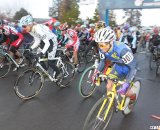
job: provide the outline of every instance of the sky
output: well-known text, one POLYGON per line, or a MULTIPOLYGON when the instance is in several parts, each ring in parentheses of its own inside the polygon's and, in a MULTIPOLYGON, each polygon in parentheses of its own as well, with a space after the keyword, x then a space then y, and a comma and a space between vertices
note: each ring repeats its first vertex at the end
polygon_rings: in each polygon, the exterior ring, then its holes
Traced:
MULTIPOLYGON (((38 18, 49 18, 48 13, 48 9, 51 5, 52 7, 52 0, 0 0, 0 11, 5 11, 11 10, 11 12, 15 12, 21 8, 22 7, 23 7, 30 12, 33 16, 33 17, 38 18)), ((160 9, 144 9, 146 10, 142 10, 142 15, 141 19, 142 21, 142 25, 146 26, 153 25, 159 25, 160 27, 160 9)), ((99 0, 81 0, 85 2, 81 2, 80 5, 80 10, 81 12, 80 17, 84 19, 88 18, 87 17, 91 18, 94 14, 95 9, 97 5, 97 1, 99 0)), ((123 15, 124 15, 122 10, 115 10, 114 12, 116 13, 117 23, 120 24, 124 22, 123 15)))

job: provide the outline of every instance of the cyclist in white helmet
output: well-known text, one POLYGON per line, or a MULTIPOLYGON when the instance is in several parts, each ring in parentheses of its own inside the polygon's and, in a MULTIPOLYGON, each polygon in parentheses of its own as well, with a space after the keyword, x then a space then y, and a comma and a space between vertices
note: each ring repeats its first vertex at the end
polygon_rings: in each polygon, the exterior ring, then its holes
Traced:
MULTIPOLYGON (((31 49, 35 49, 35 48, 39 47, 41 48, 41 52, 38 55, 40 58, 43 54, 44 56, 47 52, 48 58, 48 63, 51 68, 55 71, 56 71, 56 73, 55 77, 52 78, 57 78, 61 75, 60 74, 59 70, 53 60, 55 57, 56 52, 58 44, 56 35, 52 33, 52 31, 46 26, 41 24, 37 24, 33 23, 33 19, 32 16, 28 15, 26 16, 25 16, 20 19, 20 23, 24 31, 25 31, 31 34, 34 38, 34 42, 32 46, 31 45, 31 49)), ((45 67, 44 63, 42 63, 43 67, 45 67)), ((45 69, 47 69, 46 67, 45 69)))
POLYGON ((110 79, 111 80, 108 80, 106 88, 107 88, 107 91, 110 91, 112 89, 113 83, 112 78, 115 77, 121 78, 125 77, 126 81, 123 85, 121 89, 117 90, 117 92, 121 94, 125 94, 130 97, 132 97, 133 101, 135 99, 135 95, 133 92, 129 91, 131 89, 128 89, 130 85, 130 83, 133 79, 135 75, 136 71, 136 62, 133 54, 130 48, 125 44, 121 42, 115 41, 116 36, 113 30, 109 28, 102 28, 95 33, 95 40, 98 44, 100 55, 101 60, 97 70, 95 72, 92 77, 92 81, 94 82, 96 75, 97 77, 99 73, 102 72, 105 67, 105 62, 107 59, 111 60, 111 62, 115 63, 113 66, 111 71, 109 75, 110 79))

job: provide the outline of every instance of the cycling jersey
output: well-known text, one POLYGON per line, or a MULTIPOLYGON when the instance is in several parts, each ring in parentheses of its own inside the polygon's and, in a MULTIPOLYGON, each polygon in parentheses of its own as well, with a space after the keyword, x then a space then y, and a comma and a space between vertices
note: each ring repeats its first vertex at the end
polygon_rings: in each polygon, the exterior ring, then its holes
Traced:
MULTIPOLYGON (((52 32, 47 26, 40 24, 36 24, 35 26, 34 24, 30 33, 34 38, 34 42, 32 46, 30 47, 33 49, 39 46, 42 40, 44 43, 44 47, 43 47, 41 52, 44 54, 46 53, 46 50, 47 52, 50 46, 52 51, 53 51, 52 48, 54 48, 54 52, 56 52, 57 46, 58 44, 56 35, 52 33, 52 32), (49 41, 52 40, 52 42, 49 41), (53 41, 53 45, 52 43, 53 41)), ((54 57, 53 55, 52 59, 54 57)))
POLYGON ((68 29, 66 33, 64 35, 68 40, 66 46, 65 46, 67 49, 73 46, 74 47, 74 51, 76 51, 77 53, 79 46, 80 42, 79 44, 79 39, 76 32, 74 30, 70 29, 68 29))
POLYGON ((6 43, 10 43, 10 47, 12 47, 12 46, 18 49, 18 48, 21 44, 24 38, 22 34, 18 32, 15 28, 7 25, 4 25, 3 28, 3 32, 7 37, 9 40, 6 41, 10 41, 6 43))
POLYGON ((113 74, 115 70, 120 76, 122 75, 126 75, 126 82, 130 82, 133 78, 135 74, 136 70, 137 64, 134 58, 133 54, 131 50, 128 46, 123 43, 119 42, 114 42, 113 45, 109 51, 110 52, 104 53, 100 50, 100 56, 101 60, 99 65, 98 68, 98 69, 101 73, 104 67, 105 67, 105 63, 106 59, 108 59, 112 61, 113 62, 115 62, 115 66, 113 68, 113 74))

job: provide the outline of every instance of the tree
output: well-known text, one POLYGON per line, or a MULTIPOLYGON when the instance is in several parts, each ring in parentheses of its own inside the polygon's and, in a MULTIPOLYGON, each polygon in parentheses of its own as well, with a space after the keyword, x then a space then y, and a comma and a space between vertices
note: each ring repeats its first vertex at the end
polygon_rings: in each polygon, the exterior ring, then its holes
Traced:
POLYGON ((59 15, 58 17, 61 22, 66 22, 70 25, 72 25, 76 23, 76 19, 77 20, 80 13, 79 11, 79 7, 77 3, 77 0, 63 0, 60 5, 59 10, 59 15))
POLYGON ((11 10, 6 11, 8 12, 4 12, 0 11, 0 19, 4 19, 8 21, 11 21, 12 20, 11 11, 11 10))
POLYGON ((141 11, 142 10, 134 9, 128 9, 124 10, 125 12, 125 17, 127 17, 127 21, 125 22, 127 22, 132 26, 141 26, 141 22, 140 17, 142 16, 141 11))
POLYGON ((110 10, 109 13, 109 26, 114 27, 116 26, 116 16, 113 11, 114 10, 110 10))
POLYGON ((27 15, 31 13, 26 12, 28 11, 23 8, 20 9, 20 10, 16 12, 13 18, 14 20, 18 20, 22 18, 22 17, 27 15))
POLYGON ((60 5, 62 1, 63 0, 52 0, 53 6, 51 7, 49 7, 49 16, 52 17, 57 17, 58 18, 59 17, 60 9, 60 5))
POLYGON ((95 23, 99 21, 100 19, 99 13, 97 8, 96 7, 94 15, 92 19, 89 19, 89 23, 95 23))

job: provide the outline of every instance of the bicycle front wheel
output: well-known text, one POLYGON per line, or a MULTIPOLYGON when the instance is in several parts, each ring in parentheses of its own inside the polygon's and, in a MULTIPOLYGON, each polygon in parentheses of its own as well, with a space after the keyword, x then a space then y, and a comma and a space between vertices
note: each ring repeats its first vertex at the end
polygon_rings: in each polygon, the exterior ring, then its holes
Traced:
POLYGON ((113 100, 112 102, 110 97, 105 98, 107 97, 104 96, 98 100, 89 113, 85 121, 84 125, 83 130, 105 130, 107 127, 109 123, 110 122, 114 112, 113 100), (106 118, 104 121, 104 116, 105 116, 107 109, 108 111, 108 113, 106 118), (98 114, 100 110, 101 109, 102 109, 99 115, 98 114), (109 109, 109 104, 111 104, 111 106, 109 109), (102 106, 103 104, 103 108, 102 106))
POLYGON ((0 54, 0 78, 2 78, 6 76, 9 72, 11 68, 11 64, 7 57, 5 57, 5 56, 0 54))
MULTIPOLYGON (((132 86, 131 91, 135 93, 136 94, 136 98, 133 103, 131 100, 128 105, 122 112, 125 116, 131 113, 133 109, 133 108, 137 102, 140 92, 141 88, 141 83, 138 79, 137 81, 134 81, 134 85, 132 86)), ((126 101, 128 97, 129 98, 128 96, 126 99, 126 101)))
POLYGON ((19 76, 18 75, 18 79, 16 81, 14 88, 14 90, 17 96, 22 99, 30 99, 36 96, 40 92, 42 88, 44 83, 44 79, 42 74, 38 71, 35 69, 29 69, 25 71, 19 76))
POLYGON ((92 65, 91 67, 87 68, 82 75, 79 82, 79 92, 81 96, 86 98, 91 96, 95 90, 96 86, 91 80, 92 75, 94 74, 95 69, 92 65))
POLYGON ((152 54, 150 56, 149 62, 149 66, 150 70, 154 70, 153 69, 156 65, 156 56, 152 54))

